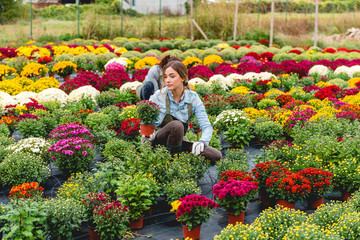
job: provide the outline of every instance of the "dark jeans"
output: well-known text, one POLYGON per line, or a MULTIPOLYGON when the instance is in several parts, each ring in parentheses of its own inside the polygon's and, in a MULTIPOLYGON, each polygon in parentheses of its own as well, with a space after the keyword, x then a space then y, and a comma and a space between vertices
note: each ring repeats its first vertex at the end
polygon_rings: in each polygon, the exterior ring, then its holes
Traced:
MULTIPOLYGON (((175 147, 182 146, 182 151, 188 152, 192 152, 192 142, 183 141, 184 133, 184 128, 183 123, 177 120, 174 120, 167 124, 162 128, 158 132, 153 143, 154 145, 159 144, 161 145, 175 147)), ((204 150, 200 155, 211 161, 213 164, 222 158, 221 152, 213 147, 207 146, 204 150)))
POLYGON ((141 100, 149 100, 150 96, 154 94, 154 86, 152 82, 147 82, 142 86, 141 90, 140 95, 141 100))

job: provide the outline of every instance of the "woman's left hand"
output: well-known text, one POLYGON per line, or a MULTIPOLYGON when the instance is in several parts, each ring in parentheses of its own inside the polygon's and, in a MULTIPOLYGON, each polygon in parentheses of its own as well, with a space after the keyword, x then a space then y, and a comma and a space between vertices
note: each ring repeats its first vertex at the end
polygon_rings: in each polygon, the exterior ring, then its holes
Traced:
POLYGON ((197 155, 201 154, 203 152, 206 145, 205 142, 201 141, 197 142, 194 142, 192 146, 192 153, 193 153, 197 155))

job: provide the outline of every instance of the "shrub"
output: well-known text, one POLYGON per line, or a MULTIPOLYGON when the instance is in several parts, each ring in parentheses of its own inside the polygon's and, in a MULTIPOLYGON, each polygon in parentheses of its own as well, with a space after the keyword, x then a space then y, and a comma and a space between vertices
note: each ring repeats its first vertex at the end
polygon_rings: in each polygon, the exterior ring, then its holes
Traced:
POLYGON ((50 171, 41 157, 36 155, 24 152, 18 153, 13 153, 5 157, 3 161, 0 164, 0 179, 1 185, 6 186, 20 185, 25 182, 37 182, 41 183, 45 181, 49 177, 50 171))
POLYGON ((0 126, 0 136, 8 136, 10 135, 10 131, 6 124, 1 123, 0 126))
POLYGON ((283 131, 282 127, 280 123, 276 122, 269 120, 271 121, 264 121, 256 122, 254 125, 254 133, 258 136, 259 140, 264 142, 269 143, 280 138, 282 136, 283 132, 283 131))
POLYGON ((17 126, 18 130, 22 135, 24 138, 35 137, 43 137, 43 138, 47 137, 47 133, 45 129, 45 125, 43 122, 36 119, 32 119, 28 118, 30 119, 26 119, 19 121, 19 122, 17 126))
POLYGON ((81 230, 81 224, 84 220, 84 207, 78 202, 72 199, 54 198, 52 199, 48 199, 43 202, 44 211, 47 215, 47 219, 46 224, 48 228, 47 230, 52 239, 69 239, 73 238, 74 232, 76 230, 81 230))
POLYGON ((249 163, 248 165, 249 156, 247 152, 242 149, 232 149, 230 148, 225 150, 225 156, 227 156, 216 163, 216 167, 218 174, 218 178, 219 180, 221 174, 226 171, 248 171, 249 169, 249 163))

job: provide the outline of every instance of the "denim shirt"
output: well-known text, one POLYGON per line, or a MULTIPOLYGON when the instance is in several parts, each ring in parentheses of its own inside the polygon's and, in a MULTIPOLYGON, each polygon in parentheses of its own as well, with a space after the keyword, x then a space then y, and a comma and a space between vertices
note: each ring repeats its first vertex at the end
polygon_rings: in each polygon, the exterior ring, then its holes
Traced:
POLYGON ((187 104, 191 104, 193 113, 196 117, 199 123, 202 133, 200 140, 204 141, 208 146, 212 136, 213 130, 212 126, 209 120, 203 103, 196 92, 185 88, 183 99, 178 103, 174 99, 171 91, 168 90, 166 86, 162 90, 158 90, 151 96, 149 100, 159 105, 160 107, 160 113, 154 125, 159 126, 162 122, 166 114, 166 95, 169 94, 170 104, 170 114, 179 120, 185 123, 189 120, 188 112, 188 108, 187 104))

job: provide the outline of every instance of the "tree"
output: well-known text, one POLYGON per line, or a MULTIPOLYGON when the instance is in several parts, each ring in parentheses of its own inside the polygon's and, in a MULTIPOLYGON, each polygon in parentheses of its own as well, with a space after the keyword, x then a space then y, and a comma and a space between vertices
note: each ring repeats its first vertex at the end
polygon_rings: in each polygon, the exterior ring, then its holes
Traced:
POLYGON ((21 0, 1 0, 0 3, 0 23, 2 23, 10 21, 16 17, 17 16, 16 11, 17 7, 18 9, 18 4, 22 3, 21 2, 21 0))

